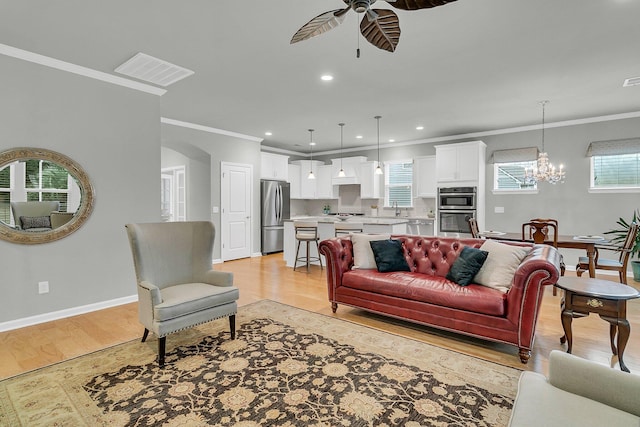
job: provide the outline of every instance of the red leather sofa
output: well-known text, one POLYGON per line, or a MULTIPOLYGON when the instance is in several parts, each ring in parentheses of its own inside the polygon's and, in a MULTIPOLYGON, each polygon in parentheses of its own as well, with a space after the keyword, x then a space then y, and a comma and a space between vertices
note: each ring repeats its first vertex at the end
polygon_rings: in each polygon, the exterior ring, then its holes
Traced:
POLYGON ((401 235, 390 236, 402 242, 405 256, 411 271, 381 273, 376 270, 352 270, 353 260, 353 246, 349 237, 327 239, 320 243, 320 252, 326 257, 328 293, 334 314, 339 303, 376 313, 467 335, 517 346, 522 363, 527 363, 531 353, 537 319, 545 285, 555 285, 559 276, 559 254, 556 249, 548 245, 510 243, 521 246, 532 246, 532 250, 522 261, 515 272, 509 291, 505 292, 473 283, 464 287, 446 279, 447 272, 464 246, 480 247, 485 240, 401 235))

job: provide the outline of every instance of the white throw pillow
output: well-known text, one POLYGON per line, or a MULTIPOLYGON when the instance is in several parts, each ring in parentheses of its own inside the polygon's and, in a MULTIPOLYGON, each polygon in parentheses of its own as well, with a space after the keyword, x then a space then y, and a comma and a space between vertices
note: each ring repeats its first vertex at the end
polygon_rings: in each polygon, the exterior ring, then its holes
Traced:
POLYGON ((520 263, 531 251, 531 247, 524 247, 509 245, 489 239, 482 244, 480 249, 488 252, 488 256, 482 267, 474 278, 473 282, 478 284, 497 289, 506 293, 510 289, 515 272, 520 263))
POLYGON ((382 240, 390 239, 390 234, 374 234, 350 233, 353 248, 354 264, 352 269, 377 269, 375 258, 369 241, 382 240))

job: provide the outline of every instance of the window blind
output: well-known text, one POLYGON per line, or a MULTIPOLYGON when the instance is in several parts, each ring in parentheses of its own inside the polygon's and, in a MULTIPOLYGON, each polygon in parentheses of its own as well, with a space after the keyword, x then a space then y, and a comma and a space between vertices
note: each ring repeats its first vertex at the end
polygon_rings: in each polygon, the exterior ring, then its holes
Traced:
POLYGON ((537 160, 539 152, 537 147, 528 147, 524 148, 512 149, 499 150, 495 150, 492 154, 491 159, 491 163, 511 163, 531 161, 537 160))
POLYGON ((395 201, 399 207, 413 207, 412 200, 413 164, 411 161, 397 161, 386 163, 385 186, 385 206, 391 206, 395 201))
POLYGON ((586 155, 587 157, 600 156, 620 155, 627 154, 635 154, 640 153, 640 138, 632 138, 628 139, 624 139, 590 142, 586 155))

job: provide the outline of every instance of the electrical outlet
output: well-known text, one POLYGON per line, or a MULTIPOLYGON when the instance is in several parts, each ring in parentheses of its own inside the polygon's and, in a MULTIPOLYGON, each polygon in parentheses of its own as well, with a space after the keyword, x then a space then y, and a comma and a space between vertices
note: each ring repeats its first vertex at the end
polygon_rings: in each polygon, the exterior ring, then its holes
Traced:
POLYGON ((43 282, 38 282, 39 294, 42 294, 49 293, 49 282, 47 281, 41 281, 43 282))
POLYGON ((495 207, 494 208, 494 213, 503 213, 505 212, 504 207, 501 207, 497 206, 495 207))

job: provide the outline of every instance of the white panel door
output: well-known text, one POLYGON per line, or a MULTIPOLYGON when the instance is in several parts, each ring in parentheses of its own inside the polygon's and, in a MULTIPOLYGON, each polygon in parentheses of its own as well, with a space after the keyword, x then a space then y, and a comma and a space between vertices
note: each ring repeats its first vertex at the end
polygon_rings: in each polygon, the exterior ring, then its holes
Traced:
POLYGON ((221 167, 222 178, 221 201, 222 216, 221 221, 222 231, 221 235, 222 249, 222 261, 251 257, 251 224, 252 200, 251 196, 252 176, 252 165, 222 162, 221 167))

